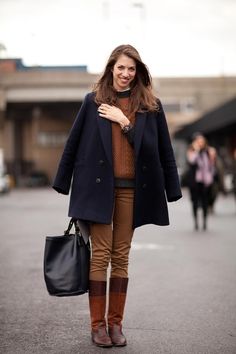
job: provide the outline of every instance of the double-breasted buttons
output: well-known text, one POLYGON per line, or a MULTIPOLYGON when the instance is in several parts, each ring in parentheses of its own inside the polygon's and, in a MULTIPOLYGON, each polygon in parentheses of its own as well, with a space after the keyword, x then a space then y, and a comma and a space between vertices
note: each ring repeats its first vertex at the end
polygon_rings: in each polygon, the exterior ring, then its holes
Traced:
POLYGON ((99 162, 100 165, 103 165, 104 164, 104 160, 100 159, 99 162))
POLYGON ((99 178, 96 178, 96 183, 100 183, 101 182, 101 178, 97 177, 99 178))

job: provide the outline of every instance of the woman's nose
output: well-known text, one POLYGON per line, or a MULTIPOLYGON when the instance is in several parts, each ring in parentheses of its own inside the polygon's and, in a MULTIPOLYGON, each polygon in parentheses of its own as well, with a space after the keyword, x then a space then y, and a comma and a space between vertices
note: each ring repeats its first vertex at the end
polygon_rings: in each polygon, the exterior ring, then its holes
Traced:
POLYGON ((123 76, 128 77, 129 76, 129 72, 128 69, 124 69, 123 74, 123 76))

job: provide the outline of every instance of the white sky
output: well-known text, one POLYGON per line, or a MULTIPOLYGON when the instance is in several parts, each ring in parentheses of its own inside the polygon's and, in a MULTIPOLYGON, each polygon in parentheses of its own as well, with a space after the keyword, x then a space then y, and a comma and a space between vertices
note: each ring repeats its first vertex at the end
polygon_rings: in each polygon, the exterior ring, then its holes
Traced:
POLYGON ((106 0, 0 0, 0 40, 7 48, 7 57, 21 57, 26 65, 73 65, 86 64, 90 72, 101 72, 111 51, 119 44, 129 43, 135 46, 139 51, 143 60, 148 66, 153 76, 195 76, 236 75, 236 0, 106 0))

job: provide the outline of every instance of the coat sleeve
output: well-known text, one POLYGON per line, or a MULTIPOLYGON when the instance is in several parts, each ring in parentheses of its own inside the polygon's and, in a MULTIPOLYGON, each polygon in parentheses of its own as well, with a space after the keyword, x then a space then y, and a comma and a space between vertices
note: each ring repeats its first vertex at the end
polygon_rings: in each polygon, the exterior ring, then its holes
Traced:
POLYGON ((79 139, 81 132, 85 115, 86 113, 87 99, 88 95, 87 94, 77 115, 68 137, 58 168, 52 187, 59 193, 65 194, 65 195, 69 194, 70 187, 74 168, 74 162, 79 142, 79 139))
POLYGON ((159 110, 157 115, 158 133, 159 151, 161 164, 163 169, 166 193, 168 202, 178 201, 182 196, 177 168, 173 150, 171 142, 167 124, 165 114, 160 100, 158 100, 159 110))

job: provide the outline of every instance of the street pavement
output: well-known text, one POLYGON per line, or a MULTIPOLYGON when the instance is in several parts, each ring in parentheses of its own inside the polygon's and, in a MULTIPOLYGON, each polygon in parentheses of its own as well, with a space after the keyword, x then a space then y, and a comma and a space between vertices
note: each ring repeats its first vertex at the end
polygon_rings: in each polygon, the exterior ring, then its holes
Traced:
POLYGON ((130 259, 129 286, 127 303, 123 328, 128 340, 127 347, 106 349, 98 348, 91 344, 90 335, 88 303, 87 294, 78 297, 58 298, 47 295, 43 276, 43 257, 45 236, 62 234, 68 223, 67 211, 69 199, 65 196, 60 195, 49 188, 41 189, 25 189, 13 190, 9 195, 0 195, 0 352, 4 354, 52 353, 59 354, 82 354, 105 353, 138 354, 236 354, 236 348, 236 204, 231 196, 218 198, 214 215, 210 215, 208 231, 193 231, 189 199, 185 190, 182 200, 169 204, 171 225, 167 227, 149 225, 136 229, 130 259))

